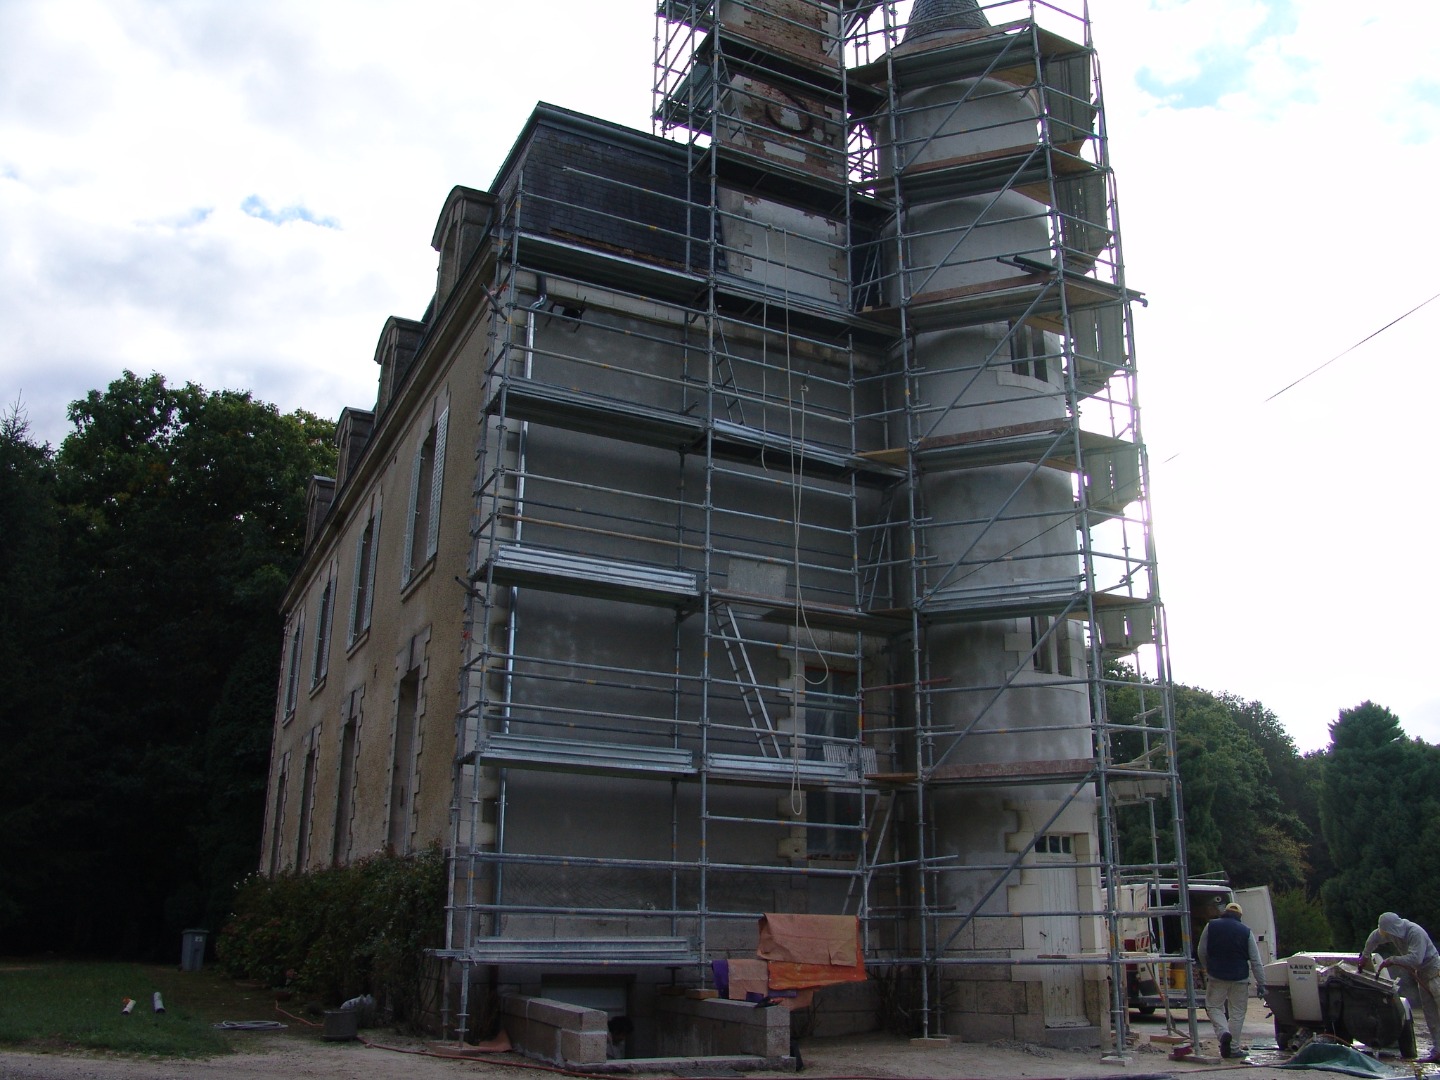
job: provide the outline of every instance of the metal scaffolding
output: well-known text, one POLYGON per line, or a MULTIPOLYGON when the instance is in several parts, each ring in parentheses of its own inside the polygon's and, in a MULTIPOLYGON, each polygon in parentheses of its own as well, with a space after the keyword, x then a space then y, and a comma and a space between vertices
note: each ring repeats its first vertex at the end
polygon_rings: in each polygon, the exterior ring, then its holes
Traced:
MULTIPOLYGON (((461 970, 449 1023, 462 1039, 478 1027, 473 975, 527 969, 644 970, 685 985, 705 984, 710 961, 739 949, 757 914, 782 908, 857 914, 868 967, 914 986, 910 1020, 926 1036, 946 1032, 954 980, 969 965, 1092 973, 1120 1049, 1128 1031, 1126 985, 1147 917, 1125 899, 1135 883, 1175 882, 1185 915, 1183 823, 1130 312, 1096 57, 1082 0, 992 2, 908 36, 895 4, 826 0, 664 0, 658 13, 653 137, 556 111, 521 138, 482 249, 488 309, 458 732, 448 956, 461 970), (1015 820, 993 859, 956 845, 953 825, 1002 802, 1015 820), (1032 927, 1073 927, 1062 947, 1036 947, 1032 927)), ((1169 961, 1189 971, 1189 940, 1169 961)))

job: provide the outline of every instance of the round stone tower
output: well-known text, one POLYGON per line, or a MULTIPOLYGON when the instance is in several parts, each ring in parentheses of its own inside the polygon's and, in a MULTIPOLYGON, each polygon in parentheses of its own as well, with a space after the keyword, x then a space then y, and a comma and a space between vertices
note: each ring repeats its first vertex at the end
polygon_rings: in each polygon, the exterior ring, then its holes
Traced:
MULTIPOLYGON (((1036 764, 1090 758, 1093 752, 1081 624, 1068 618, 1063 597, 1078 594, 1081 569, 1073 474, 1036 454, 1012 452, 1018 441, 1064 435, 1075 407, 1067 388, 1063 317, 1023 298, 1043 291, 1059 269, 1050 207, 1036 187, 975 181, 985 164, 1044 154, 1044 103, 1036 88, 1038 59, 1018 47, 980 75, 926 57, 963 53, 970 44, 997 36, 974 0, 917 0, 904 39, 894 52, 898 105, 876 129, 884 174, 895 176, 901 205, 889 302, 909 311, 910 443, 917 468, 916 552, 909 597, 922 614, 928 714, 916 726, 932 739, 918 754, 922 775, 929 768, 929 857, 938 869, 927 884, 935 911, 981 912, 978 918, 939 919, 933 953, 960 962, 946 969, 961 983, 981 978, 964 961, 1079 950, 1094 874, 1073 864, 1095 861, 1096 804, 1088 787, 1077 799, 1073 784, 1036 783, 1036 764), (1017 858, 1038 869, 1006 877, 1017 858)), ((1099 1020, 1099 995, 1087 995, 1080 967, 1010 966, 1011 987, 971 989, 1013 1001, 1015 1035, 1039 1038, 1036 1027, 1075 1029, 1099 1020)), ((963 1004, 951 1012, 955 1029, 975 1020, 963 1004)))

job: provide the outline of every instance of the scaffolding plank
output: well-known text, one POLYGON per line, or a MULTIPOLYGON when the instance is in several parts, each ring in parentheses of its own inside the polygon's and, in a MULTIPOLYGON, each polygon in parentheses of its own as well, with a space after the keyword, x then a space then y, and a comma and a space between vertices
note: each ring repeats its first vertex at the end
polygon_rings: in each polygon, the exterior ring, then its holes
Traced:
MULTIPOLYGON (((910 298, 908 307, 910 324, 917 330, 966 326, 1028 318, 1047 329, 1064 332, 1059 317, 1065 310, 1077 311, 1121 302, 1128 297, 1126 291, 1112 284, 1095 279, 1034 272, 919 294, 910 298)), ((895 307, 869 308, 862 314, 880 323, 898 323, 899 309, 895 307)))
POLYGON ((510 733, 492 732, 481 735, 477 753, 484 764, 551 771, 632 777, 690 777, 696 774, 693 752, 681 748, 594 742, 510 733))
POLYGON ((471 962, 521 965, 538 964, 574 966, 680 966, 699 962, 700 958, 692 942, 684 937, 618 937, 548 938, 511 938, 495 937, 478 939, 469 948, 454 950, 438 950, 433 954, 441 958, 467 960, 471 962))
MULTIPOLYGON (((535 770, 614 776, 695 779, 701 771, 691 750, 634 744, 600 743, 518 734, 493 732, 482 735, 477 752, 482 763, 535 770)), ((763 784, 788 784, 796 782, 806 786, 857 785, 861 773, 855 761, 844 758, 821 760, 765 757, 747 754, 710 753, 704 759, 706 772, 711 780, 763 784)))
POLYGON ((850 69, 851 81, 880 85, 888 79, 893 65, 895 83, 901 87, 917 87, 985 75, 1024 86, 1034 82, 1034 60, 1037 55, 1047 62, 1067 57, 1086 57, 1090 50, 1054 32, 1042 29, 1027 21, 1017 21, 985 29, 941 35, 927 35, 894 50, 888 57, 850 69))
POLYGON ((1018 581, 1002 585, 977 588, 940 588, 929 593, 916 607, 923 620, 930 623, 976 621, 1003 618, 1014 618, 1045 614, 1059 614, 1083 604, 1082 580, 1076 577, 1045 581, 1018 581))
POLYGON ((859 769, 853 762, 784 758, 767 758, 754 755, 711 753, 706 756, 706 768, 711 779, 750 783, 787 785, 795 782, 806 786, 855 785, 860 781, 859 769))
POLYGON ((1096 511, 1115 513, 1139 497, 1139 447, 1129 440, 1077 428, 1067 421, 1040 421, 919 439, 912 453, 901 447, 869 452, 863 456, 898 466, 909 458, 922 471, 962 470, 1000 465, 1029 463, 1071 473, 1084 472, 1086 480, 1087 506, 1096 511))
POLYGON ((628 442, 680 451, 691 449, 704 438, 704 422, 697 418, 624 400, 604 397, 525 379, 507 378, 498 385, 487 406, 486 412, 496 415, 502 412, 508 417, 578 432, 620 438, 628 442))
POLYGON ((1102 650, 1107 657, 1115 658, 1133 653, 1143 646, 1153 644, 1156 639, 1156 605, 1152 599, 1101 593, 1092 598, 1102 650))
MULTIPOLYGON (((704 419, 632 402, 518 378, 506 378, 487 402, 487 412, 526 421, 684 453, 701 448, 707 426, 704 419)), ((859 474, 886 481, 900 478, 904 473, 883 461, 727 421, 712 421, 714 455, 728 460, 756 464, 781 464, 805 475, 837 479, 859 474)))
POLYGON ((1076 471, 1080 463, 1077 458, 1087 452, 1113 452, 1133 444, 1099 433, 1076 429, 1065 423, 1040 422, 1030 431, 999 429, 932 437, 920 440, 914 455, 917 465, 926 470, 973 468, 999 464, 1034 463, 1064 471, 1076 471), (1075 453, 1076 440, 1081 446, 1081 455, 1075 453))
POLYGON ((706 290, 704 277, 677 265, 670 265, 637 253, 611 250, 572 240, 526 232, 514 238, 517 262, 524 268, 568 276, 661 300, 685 303, 693 302, 706 290))
MULTIPOLYGON (((1089 758, 1041 759, 1025 761, 948 764, 937 767, 926 774, 927 781, 956 785, 1079 781, 1094 774, 1097 767, 1096 762, 1089 758)), ((916 783, 917 775, 913 772, 897 772, 871 775, 866 778, 878 784, 901 785, 916 783)))
MULTIPOLYGON (((1099 173, 1095 164, 1077 156, 1079 144, 1071 142, 1048 153, 1042 145, 1034 144, 996 149, 960 157, 926 162, 906 167, 898 180, 910 200, 922 200, 939 196, 956 197, 1013 189, 1040 202, 1050 203, 1049 179, 1053 176, 1064 181, 1099 173)), ((886 177, 873 186, 874 193, 881 197, 893 197, 896 180, 886 177)))
POLYGON ((498 584, 524 586, 558 592, 666 606, 687 604, 699 598, 698 576, 690 571, 612 560, 566 552, 508 544, 496 546, 474 576, 479 580, 489 575, 498 584))
POLYGON ((783 324, 816 338, 852 333, 877 343, 887 343, 894 337, 894 330, 872 318, 853 312, 847 304, 823 302, 813 297, 800 295, 776 285, 745 278, 733 273, 719 272, 715 278, 715 296, 717 305, 724 313, 739 315, 760 323, 783 324))
POLYGON ((889 634, 908 628, 909 621, 864 611, 853 607, 828 604, 809 599, 797 600, 772 596, 765 596, 731 590, 711 590, 715 599, 749 608, 758 609, 761 618, 767 622, 784 625, 803 624, 810 627, 851 632, 863 632, 889 634))
POLYGON ((717 419, 713 421, 713 451, 716 456, 731 460, 763 465, 779 465, 800 474, 822 478, 843 479, 855 473, 888 480, 902 477, 902 473, 889 464, 869 457, 811 443, 797 441, 781 433, 771 432, 717 419))

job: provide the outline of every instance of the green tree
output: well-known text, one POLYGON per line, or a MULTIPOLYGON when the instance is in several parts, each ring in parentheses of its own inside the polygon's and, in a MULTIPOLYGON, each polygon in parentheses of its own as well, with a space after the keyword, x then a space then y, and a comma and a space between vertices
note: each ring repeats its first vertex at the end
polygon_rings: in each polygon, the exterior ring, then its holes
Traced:
POLYGON ((1331 930, 1322 906, 1318 898, 1308 896, 1303 889, 1291 889, 1272 893, 1272 907, 1275 920, 1277 944, 1282 955, 1300 951, 1324 951, 1330 948, 1332 940, 1331 930))
MULTIPOLYGON (((1299 770, 1299 757, 1292 741, 1271 712, 1259 703, 1182 685, 1172 687, 1172 704, 1186 828, 1187 869, 1192 873, 1224 872, 1236 886, 1268 885, 1273 889, 1295 888, 1304 884, 1306 830, 1302 820, 1279 795, 1274 774, 1289 775, 1299 770)), ((1157 704, 1159 689, 1139 684, 1147 692, 1143 700, 1131 673, 1125 672, 1111 684, 1107 705, 1111 719, 1124 724, 1157 704)), ((1148 810, 1131 809, 1121 819, 1122 858, 1140 863, 1149 860, 1148 810)), ((1136 757, 1141 749, 1134 734, 1122 737, 1117 757, 1136 757)), ((1173 858, 1173 851, 1161 850, 1161 858, 1173 858)), ((1168 808, 1156 812, 1168 817, 1168 808)))
POLYGON ((53 459, 64 575, 57 592, 64 623, 57 661, 65 674, 65 699, 52 718, 66 729, 76 815, 59 840, 71 864, 68 884, 37 917, 59 947, 140 955, 171 947, 176 929, 215 917, 233 882, 256 866, 280 637, 279 599, 303 547, 305 489, 312 474, 333 472, 333 425, 301 412, 288 416, 242 392, 169 387, 158 373, 142 378, 129 373, 70 406, 73 429, 53 459))
POLYGON ((1337 871, 1322 887, 1322 898, 1337 944, 1344 948, 1358 948, 1382 911, 1393 910, 1425 926, 1440 926, 1440 904, 1433 887, 1440 864, 1440 748, 1405 737, 1398 718, 1386 708, 1368 701, 1342 712, 1330 729, 1331 745, 1321 784, 1320 820, 1337 871))
POLYGON ((1282 795, 1295 809, 1305 827, 1307 837, 1305 854, 1306 872, 1306 895, 1318 901, 1324 883, 1335 875, 1336 869, 1322 828, 1320 808, 1324 771, 1329 759, 1328 749, 1309 752, 1302 757, 1300 771, 1290 792, 1282 791, 1282 795))
POLYGON ((55 496, 55 471, 50 447, 32 441, 25 411, 18 400, 0 419, 0 746, 4 746, 6 779, 0 787, 0 932, 9 927, 21 927, 30 911, 43 905, 58 885, 69 856, 54 845, 73 813, 77 786, 66 770, 71 741, 68 731, 56 721, 64 704, 66 684, 56 658, 62 623, 57 602, 61 576, 60 529, 55 496))

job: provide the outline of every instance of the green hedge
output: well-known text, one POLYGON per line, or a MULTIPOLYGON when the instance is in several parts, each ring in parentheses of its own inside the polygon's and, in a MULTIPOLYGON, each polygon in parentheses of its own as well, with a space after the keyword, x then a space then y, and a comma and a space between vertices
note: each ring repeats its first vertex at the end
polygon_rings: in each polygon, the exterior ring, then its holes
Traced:
POLYGON ((399 1020, 419 1021, 428 1010, 434 990, 434 967, 424 950, 443 945, 446 885, 445 861, 437 845, 422 853, 406 857, 378 854, 346 867, 268 878, 253 875, 238 886, 231 919, 219 934, 215 952, 227 974, 315 995, 331 1006, 363 993, 370 993, 399 1020))

